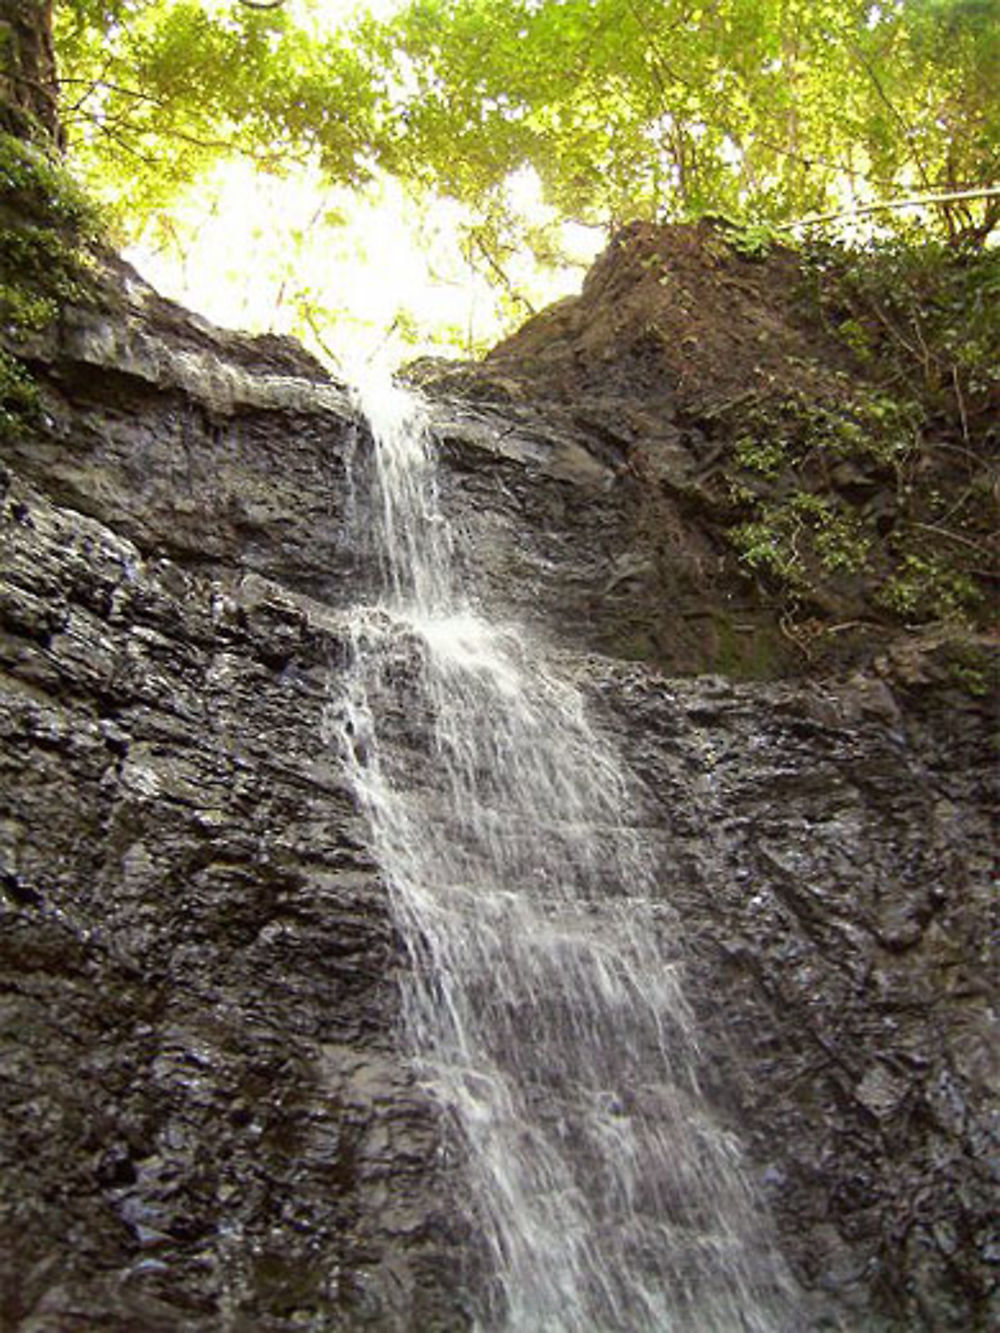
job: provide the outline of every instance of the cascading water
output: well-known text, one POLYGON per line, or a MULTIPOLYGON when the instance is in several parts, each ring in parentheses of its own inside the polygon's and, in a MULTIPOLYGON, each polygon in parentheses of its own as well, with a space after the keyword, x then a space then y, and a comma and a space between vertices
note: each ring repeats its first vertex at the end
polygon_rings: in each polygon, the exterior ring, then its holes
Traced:
POLYGON ((370 819, 374 850, 386 877, 411 964, 403 998, 407 1038, 418 1073, 449 1114, 470 1177, 471 1225, 484 1240, 490 1277, 478 1314, 478 1327, 528 1333, 612 1332, 769 1333, 783 1327, 784 1279, 766 1241, 735 1143, 709 1118, 698 1092, 696 1039, 679 983, 674 924, 637 831, 626 822, 630 785, 610 746, 588 724, 580 695, 512 633, 477 618, 457 585, 453 533, 439 511, 429 433, 412 398, 386 385, 366 403, 375 443, 367 497, 356 480, 356 512, 382 564, 383 600, 355 613, 352 664, 336 719, 352 781, 370 819))

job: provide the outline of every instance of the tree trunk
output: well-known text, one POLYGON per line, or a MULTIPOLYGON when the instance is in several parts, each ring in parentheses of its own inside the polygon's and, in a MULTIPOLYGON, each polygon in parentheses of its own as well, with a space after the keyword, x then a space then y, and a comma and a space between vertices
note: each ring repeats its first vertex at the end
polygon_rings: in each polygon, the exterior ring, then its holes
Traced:
POLYGON ((52 0, 0 0, 0 128, 21 137, 57 146, 62 141, 57 110, 56 71, 52 37, 52 0))

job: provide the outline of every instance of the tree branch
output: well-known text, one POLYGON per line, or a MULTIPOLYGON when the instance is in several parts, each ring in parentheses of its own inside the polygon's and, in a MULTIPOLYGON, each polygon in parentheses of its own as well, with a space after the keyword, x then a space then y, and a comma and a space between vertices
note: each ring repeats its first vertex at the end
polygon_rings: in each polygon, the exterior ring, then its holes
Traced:
POLYGON ((511 299, 522 304, 530 315, 534 316, 538 312, 530 300, 515 289, 509 277, 478 233, 473 233, 472 239, 491 269, 507 292, 511 299))
POLYGON ((911 207, 946 204, 960 200, 1000 198, 1000 186, 985 186, 958 192, 915 196, 871 204, 826 214, 815 215, 775 226, 773 230, 777 232, 792 230, 798 227, 816 225, 879 212, 911 207))
POLYGON ((964 546, 990 558, 994 558, 995 552, 982 544, 967 537, 936 524, 932 524, 910 520, 907 526, 923 531, 938 534, 947 539, 964 546))
MULTIPOLYGON (((874 67, 862 49, 855 43, 850 43, 851 49, 873 84, 879 97, 895 121, 902 135, 904 142, 909 142, 911 136, 912 128, 902 116, 885 91, 874 67)), ((925 187, 931 189, 932 184, 921 157, 914 150, 912 157, 925 187)))
POLYGON ((140 90, 127 87, 100 77, 93 80, 73 77, 65 77, 60 79, 60 86, 69 85, 87 85, 87 90, 79 101, 70 109, 76 111, 88 97, 99 88, 104 88, 134 99, 148 102, 158 107, 165 105, 162 99, 140 90))

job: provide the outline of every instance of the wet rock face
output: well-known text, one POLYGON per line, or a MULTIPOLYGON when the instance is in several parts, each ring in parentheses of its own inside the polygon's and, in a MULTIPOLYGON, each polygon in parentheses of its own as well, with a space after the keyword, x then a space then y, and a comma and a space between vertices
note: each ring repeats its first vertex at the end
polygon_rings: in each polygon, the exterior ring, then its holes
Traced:
POLYGON ((254 375, 239 379, 239 340, 229 349, 229 398, 220 402, 218 348, 185 349, 168 320, 144 338, 159 354, 155 372, 119 344, 107 357, 72 337, 48 368, 49 438, 12 440, 0 479, 4 579, 0 596, 0 714, 3 805, 0 821, 0 1160, 0 1328, 60 1332, 72 1326, 125 1329, 464 1328, 454 1260, 442 1282, 442 1257, 456 1251, 450 1207, 460 1190, 440 1163, 436 1115, 399 1053, 396 971, 402 965, 385 895, 328 732, 329 687, 343 653, 343 627, 333 607, 344 596, 343 464, 355 425, 334 388, 317 388, 308 362, 269 367, 265 343, 254 375))
POLYGON ((705 1086, 751 1152, 795 1269, 811 1290, 828 1293, 848 1329, 991 1329, 998 1317, 996 1197, 1000 1068, 996 1010, 998 906, 990 873, 998 757, 981 707, 960 692, 897 690, 872 677, 799 686, 734 686, 723 681, 669 682, 602 674, 596 690, 616 717, 633 767, 644 783, 644 815, 658 828, 663 892, 680 908, 690 951, 689 986, 706 1037, 705 1086))
POLYGON ((792 652, 771 611, 754 600, 730 556, 712 533, 692 519, 689 491, 698 489, 698 443, 666 418, 623 412, 623 402, 590 403, 575 410, 551 403, 480 403, 443 397, 434 401, 432 417, 446 464, 443 499, 449 515, 465 535, 472 553, 467 579, 493 614, 530 627, 546 642, 591 649, 614 658, 649 662, 668 672, 729 671, 741 676, 766 676, 784 668, 792 652), (633 469, 636 449, 654 438, 659 465, 670 470, 671 485, 654 488, 633 469))
POLYGON ((396 1046, 395 940, 384 893, 324 728, 329 676, 341 650, 340 629, 327 613, 258 578, 210 579, 152 559, 96 520, 55 508, 38 492, 8 479, 4 502, 6 587, 3 608, 3 866, 1 925, 4 1198, 0 1204, 0 1327, 56 1331, 82 1322, 123 1329, 217 1328, 224 1313, 242 1327, 352 1326, 401 1327, 419 1311, 423 1326, 457 1326, 431 1270, 448 1227, 434 1116, 407 1074, 396 1046))
MULTIPOLYGON (((469 1239, 458 1221, 462 1165, 445 1157, 437 1112, 410 1075, 400 1044, 396 975, 405 964, 364 827, 342 777, 329 713, 347 633, 343 613, 373 583, 373 554, 351 522, 347 459, 366 444, 344 391, 290 345, 219 335, 119 275, 123 303, 113 320, 79 312, 31 356, 49 411, 48 433, 8 440, 2 460, 0 630, 0 1075, 0 1329, 47 1333, 96 1324, 118 1330, 466 1329, 469 1239)), ((641 786, 634 813, 660 852, 662 888, 685 918, 691 992, 705 1029, 705 1092, 743 1139, 812 1310, 803 1328, 988 1330, 997 1321, 995 1208, 997 910, 988 879, 995 780, 989 705, 915 662, 838 681, 736 686, 714 678, 679 682, 623 658, 650 657, 672 669, 705 665, 705 635, 685 635, 712 580, 713 545, 695 533, 676 543, 627 467, 612 417, 440 399, 432 408, 445 464, 443 504, 470 538, 479 596, 557 643, 628 755, 641 786)))

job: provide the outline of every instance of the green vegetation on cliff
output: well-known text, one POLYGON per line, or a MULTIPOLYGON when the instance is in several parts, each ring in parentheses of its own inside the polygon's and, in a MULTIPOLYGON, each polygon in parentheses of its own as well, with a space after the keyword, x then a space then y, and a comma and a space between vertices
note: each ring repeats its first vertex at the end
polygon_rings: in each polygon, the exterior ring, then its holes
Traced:
POLYGON ((991 628, 1000 573, 1000 250, 955 251, 939 243, 896 243, 855 250, 814 246, 800 259, 808 280, 798 298, 849 350, 854 366, 840 370, 824 395, 788 392, 786 384, 743 403, 726 415, 727 478, 735 516, 728 533, 743 563, 773 588, 796 619, 883 615, 908 623, 991 628))
POLYGON ((96 276, 92 247, 100 235, 99 215, 89 199, 54 156, 44 139, 36 144, 0 130, 0 372, 0 440, 38 425, 42 418, 39 388, 24 356, 33 337, 52 329, 66 304, 82 304, 94 299, 96 276))
POLYGON ((90 261, 84 246, 97 237, 99 226, 95 208, 67 172, 43 148, 6 134, 0 134, 0 184, 3 202, 0 206, 0 320, 8 334, 19 335, 42 329, 56 318, 61 304, 85 298, 90 261))

